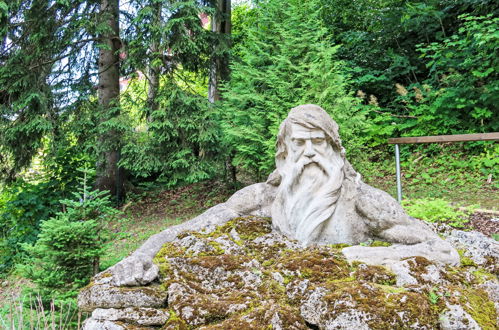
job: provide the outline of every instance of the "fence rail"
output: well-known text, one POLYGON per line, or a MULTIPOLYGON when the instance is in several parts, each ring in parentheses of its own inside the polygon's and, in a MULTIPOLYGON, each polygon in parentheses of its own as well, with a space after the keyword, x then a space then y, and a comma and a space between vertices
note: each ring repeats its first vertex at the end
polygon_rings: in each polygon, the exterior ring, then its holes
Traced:
POLYGON ((493 132, 491 133, 465 134, 457 135, 448 135, 430 136, 412 137, 390 138, 388 140, 388 144, 405 144, 428 143, 453 142, 485 141, 499 140, 499 132, 493 132))
POLYGON ((430 136, 412 137, 390 138, 388 140, 388 144, 395 144, 396 171, 397 183, 397 198, 400 204, 402 200, 402 186, 401 182, 400 159, 399 144, 435 143, 456 142, 485 141, 495 141, 499 140, 499 132, 492 132, 490 133, 464 134, 458 135, 448 135, 430 136))

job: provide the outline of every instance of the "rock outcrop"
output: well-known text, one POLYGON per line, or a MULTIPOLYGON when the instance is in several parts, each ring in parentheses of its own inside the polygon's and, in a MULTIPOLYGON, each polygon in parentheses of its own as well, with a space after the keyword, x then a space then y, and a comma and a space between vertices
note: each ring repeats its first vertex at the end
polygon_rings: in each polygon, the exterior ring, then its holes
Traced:
MULTIPOLYGON (((270 218, 245 217, 234 219, 222 225, 209 227, 203 231, 185 231, 163 246, 153 261, 159 272, 159 280, 146 286, 118 287, 114 285, 109 274, 101 273, 80 293, 79 304, 81 309, 93 313, 84 323, 84 329, 187 329, 191 328, 210 329, 387 329, 394 328, 441 329, 497 329, 499 311, 497 269, 498 243, 481 235, 479 245, 473 237, 477 234, 454 231, 447 240, 459 249, 463 261, 461 267, 432 262, 422 256, 412 257, 383 266, 347 260, 343 254, 344 244, 304 247, 299 243, 273 230, 270 218)), ((390 243, 379 241, 369 241, 362 244, 375 248, 385 249, 390 243)))

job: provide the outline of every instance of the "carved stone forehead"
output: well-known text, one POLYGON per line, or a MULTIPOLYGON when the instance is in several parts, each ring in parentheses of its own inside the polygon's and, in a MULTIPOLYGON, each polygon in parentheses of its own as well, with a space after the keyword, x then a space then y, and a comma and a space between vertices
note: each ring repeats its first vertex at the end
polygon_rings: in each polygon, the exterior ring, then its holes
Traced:
POLYGON ((310 128, 297 124, 292 123, 291 126, 291 131, 287 138, 291 138, 310 139, 317 138, 325 138, 325 133, 322 129, 318 128, 310 128))
MULTIPOLYGON (((316 105, 310 104, 301 105, 291 109, 287 117, 283 123, 288 128, 282 133, 286 134, 290 134, 290 124, 299 125, 311 129, 319 129, 323 131, 331 141, 336 149, 341 149, 341 141, 338 132, 338 125, 327 113, 324 109, 316 105)), ((282 130, 284 127, 281 127, 282 130)))
POLYGON ((339 151, 343 150, 338 132, 338 125, 327 113, 324 109, 316 105, 311 104, 301 105, 291 109, 286 119, 281 123, 277 139, 277 150, 275 158, 278 169, 287 155, 286 140, 291 134, 293 124, 301 126, 310 129, 319 129, 324 132, 328 141, 335 150, 339 151))

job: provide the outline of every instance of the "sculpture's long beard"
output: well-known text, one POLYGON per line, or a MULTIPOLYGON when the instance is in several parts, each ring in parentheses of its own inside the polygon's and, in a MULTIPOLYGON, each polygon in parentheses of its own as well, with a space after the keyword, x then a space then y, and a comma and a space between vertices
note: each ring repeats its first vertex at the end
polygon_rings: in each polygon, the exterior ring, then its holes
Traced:
POLYGON ((273 205, 272 216, 277 215, 280 219, 284 219, 285 224, 280 224, 281 230, 306 244, 316 240, 323 226, 332 216, 336 208, 336 203, 339 197, 341 186, 343 179, 343 161, 339 155, 334 155, 332 162, 330 158, 328 161, 317 155, 311 163, 309 159, 301 159, 292 165, 292 170, 285 174, 277 192, 276 200, 280 205, 273 205))

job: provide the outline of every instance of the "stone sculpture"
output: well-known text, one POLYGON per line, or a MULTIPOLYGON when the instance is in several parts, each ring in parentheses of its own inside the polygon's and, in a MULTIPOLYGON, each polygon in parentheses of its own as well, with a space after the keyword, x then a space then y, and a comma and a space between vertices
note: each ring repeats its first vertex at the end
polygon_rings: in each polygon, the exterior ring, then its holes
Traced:
POLYGON ((348 261, 358 260, 369 264, 390 266, 391 262, 414 256, 422 256, 439 263, 459 264, 459 255, 451 245, 440 238, 421 222, 407 216, 399 204, 389 195, 362 182, 360 176, 347 161, 338 132, 338 126, 324 110, 316 105, 307 104, 293 108, 280 127, 277 143, 276 168, 265 183, 256 183, 237 192, 226 202, 213 207, 190 221, 167 229, 151 237, 133 254, 106 271, 111 276, 106 278, 106 282, 116 286, 146 285, 158 277, 158 267, 151 261, 163 245, 175 239, 178 234, 186 230, 193 231, 224 223, 236 217, 249 215, 271 217, 274 229, 299 242, 303 245, 344 243, 353 245, 372 240, 381 240, 395 244, 385 247, 350 246, 342 250, 348 261))
POLYGON ((369 329, 373 328, 464 329, 496 329, 499 320, 498 281, 499 244, 477 232, 452 231, 445 241, 419 220, 408 217, 398 203, 387 194, 364 183, 346 159, 336 123, 317 105, 303 105, 292 109, 280 128, 277 144, 276 169, 265 182, 249 186, 235 193, 229 200, 210 209, 193 219, 155 235, 130 256, 109 269, 95 276, 91 284, 81 290, 78 299, 79 310, 93 313, 83 324, 83 330, 112 330, 161 328, 166 329, 192 328, 213 329, 251 328, 300 329, 369 329), (462 265, 458 266, 460 258, 454 247, 463 251, 462 265))

